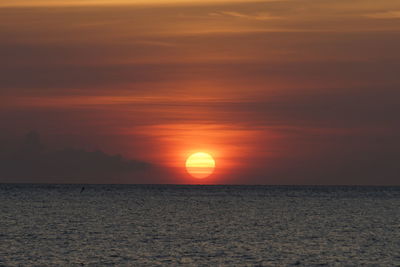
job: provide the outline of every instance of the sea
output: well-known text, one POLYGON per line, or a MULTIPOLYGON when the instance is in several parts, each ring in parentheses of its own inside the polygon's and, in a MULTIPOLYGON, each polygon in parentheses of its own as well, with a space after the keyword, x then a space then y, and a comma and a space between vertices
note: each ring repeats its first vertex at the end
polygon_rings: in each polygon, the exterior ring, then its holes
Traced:
POLYGON ((312 186, 252 186, 148 185, 66 185, 0 184, 0 266, 400 266, 400 187, 312 186))

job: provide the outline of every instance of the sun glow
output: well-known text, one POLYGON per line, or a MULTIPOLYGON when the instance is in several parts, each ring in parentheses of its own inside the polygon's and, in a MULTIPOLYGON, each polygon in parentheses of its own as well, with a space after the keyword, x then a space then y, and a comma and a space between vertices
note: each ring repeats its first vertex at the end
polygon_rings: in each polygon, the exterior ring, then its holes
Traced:
POLYGON ((215 166, 215 161, 211 155, 207 153, 202 152, 198 152, 193 154, 187 158, 186 163, 186 168, 188 173, 192 176, 196 178, 201 179, 205 178, 209 176, 214 172, 215 166))

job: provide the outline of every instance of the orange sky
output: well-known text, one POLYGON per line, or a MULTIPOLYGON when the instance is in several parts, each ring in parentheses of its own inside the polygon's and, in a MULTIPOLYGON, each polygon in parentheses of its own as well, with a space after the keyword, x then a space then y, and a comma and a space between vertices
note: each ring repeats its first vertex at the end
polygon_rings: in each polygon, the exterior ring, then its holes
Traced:
POLYGON ((400 43, 400 4, 399 0, 259 1, 189 1, 185 0, 123 1, 90 0, 84 1, 68 1, 2 0, 0 4, 0 83, 2 140, 8 140, 32 130, 40 132, 45 140, 54 147, 77 146, 90 150, 101 149, 109 153, 120 153, 128 158, 144 160, 167 169, 166 173, 148 175, 144 178, 133 178, 124 182, 198 183, 185 173, 184 160, 191 152, 204 151, 215 155, 218 169, 205 183, 294 184, 397 184, 398 166, 394 163, 400 147, 398 118, 400 43))

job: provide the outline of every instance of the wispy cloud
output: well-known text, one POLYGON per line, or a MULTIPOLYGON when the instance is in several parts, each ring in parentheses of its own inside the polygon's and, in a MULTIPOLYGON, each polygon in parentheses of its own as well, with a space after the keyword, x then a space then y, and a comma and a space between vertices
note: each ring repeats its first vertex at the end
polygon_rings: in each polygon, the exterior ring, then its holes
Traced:
MULTIPOLYGON (((36 6, 96 6, 105 5, 109 6, 120 5, 178 5, 199 5, 210 4, 233 3, 244 3, 248 1, 242 0, 203 0, 199 1, 179 0, 118 0, 114 1, 108 0, 62 0, 58 1, 48 0, 2 0, 0 3, 0 7, 13 7, 36 6)), ((251 2, 263 2, 260 0, 254 0, 251 2)), ((271 0, 273 2, 277 0, 271 0)))
POLYGON ((400 10, 395 10, 397 11, 390 11, 375 13, 365 15, 366 17, 378 19, 400 19, 400 10))
POLYGON ((174 47, 178 46, 177 44, 169 42, 158 41, 146 40, 140 40, 132 42, 135 44, 148 46, 161 47, 174 47))
POLYGON ((230 17, 247 19, 254 20, 264 20, 279 19, 282 17, 273 16, 267 13, 262 12, 256 13, 247 13, 232 11, 222 11, 220 12, 215 12, 208 14, 211 16, 223 16, 230 17))

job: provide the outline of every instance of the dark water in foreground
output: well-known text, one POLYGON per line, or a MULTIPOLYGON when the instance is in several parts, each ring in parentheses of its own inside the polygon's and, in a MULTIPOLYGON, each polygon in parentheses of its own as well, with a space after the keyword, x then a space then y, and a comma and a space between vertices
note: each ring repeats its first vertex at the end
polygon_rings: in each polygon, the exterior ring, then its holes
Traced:
POLYGON ((82 194, 80 185, 4 185, 0 186, 0 266, 7 266, 155 266, 159 265, 214 266, 277 266, 296 265, 311 266, 318 265, 341 266, 371 265, 390 266, 400 265, 400 187, 310 187, 246 186, 202 186, 86 185, 82 194))

